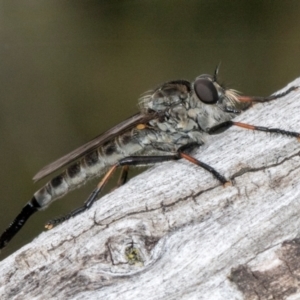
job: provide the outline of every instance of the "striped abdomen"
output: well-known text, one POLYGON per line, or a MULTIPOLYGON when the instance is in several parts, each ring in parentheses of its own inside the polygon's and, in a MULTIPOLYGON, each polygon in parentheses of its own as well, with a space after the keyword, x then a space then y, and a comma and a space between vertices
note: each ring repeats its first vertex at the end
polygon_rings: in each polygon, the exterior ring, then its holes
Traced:
POLYGON ((79 161, 73 164, 62 173, 51 180, 43 187, 36 192, 34 196, 41 208, 45 208, 53 201, 63 196, 72 190, 80 186, 93 177, 99 176, 110 166, 116 163, 120 159, 127 156, 132 155, 142 150, 142 147, 133 136, 136 130, 134 129, 123 134, 104 144, 100 147, 87 154, 79 161))

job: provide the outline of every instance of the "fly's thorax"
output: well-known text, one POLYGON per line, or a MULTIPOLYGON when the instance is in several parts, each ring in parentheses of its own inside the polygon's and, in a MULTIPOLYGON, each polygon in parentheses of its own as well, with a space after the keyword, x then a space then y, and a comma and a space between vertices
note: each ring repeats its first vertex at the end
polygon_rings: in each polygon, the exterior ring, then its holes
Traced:
POLYGON ((189 95, 191 89, 189 81, 184 80, 180 80, 176 81, 171 81, 163 84, 157 88, 149 91, 145 93, 140 97, 139 102, 140 109, 144 113, 151 111, 159 112, 163 112, 176 105, 185 102, 185 101, 189 95))
POLYGON ((149 121, 149 127, 146 126, 144 130, 137 132, 137 138, 142 145, 148 149, 154 149, 162 151, 175 153, 181 147, 188 144, 195 143, 200 145, 203 144, 203 136, 204 132, 200 130, 198 124, 193 119, 188 116, 187 106, 180 102, 179 104, 170 108, 160 117, 149 121))

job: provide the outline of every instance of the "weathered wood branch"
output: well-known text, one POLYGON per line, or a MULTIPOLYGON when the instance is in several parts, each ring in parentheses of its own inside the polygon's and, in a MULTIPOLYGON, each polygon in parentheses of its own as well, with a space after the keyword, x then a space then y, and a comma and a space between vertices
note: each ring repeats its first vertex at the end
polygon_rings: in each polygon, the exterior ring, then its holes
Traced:
MULTIPOLYGON (((238 128, 231 128, 225 132, 214 136, 194 156, 217 169, 220 173, 233 180, 234 185, 224 188, 207 172, 185 161, 165 163, 150 169, 100 200, 88 212, 66 222, 50 231, 42 233, 39 237, 0 263, 0 299, 183 299, 285 299, 289 296, 299 296, 300 246, 299 238, 300 218, 300 143, 294 138, 249 131, 238 128)), ((281 99, 265 104, 257 104, 236 119, 240 121, 262 126, 279 127, 287 130, 300 131, 300 91, 296 91, 281 99)), ((289 85, 300 85, 299 78, 289 85)))

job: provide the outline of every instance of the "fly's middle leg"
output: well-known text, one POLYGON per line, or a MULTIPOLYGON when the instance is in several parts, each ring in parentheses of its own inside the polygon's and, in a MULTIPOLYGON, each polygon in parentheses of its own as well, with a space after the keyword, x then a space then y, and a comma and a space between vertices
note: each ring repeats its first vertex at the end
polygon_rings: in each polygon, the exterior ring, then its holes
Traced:
POLYGON ((133 166, 152 165, 157 163, 169 161, 176 160, 183 158, 203 168, 209 172, 219 181, 225 186, 231 183, 216 170, 210 166, 198 160, 182 151, 177 151, 179 152, 173 155, 155 156, 132 156, 126 157, 120 160, 116 164, 112 166, 87 199, 82 206, 74 210, 70 213, 62 217, 51 220, 44 226, 48 229, 50 229, 59 224, 85 211, 91 207, 104 187, 115 171, 119 167, 123 167, 122 173, 119 182, 120 186, 126 182, 128 170, 129 166, 133 166))
POLYGON ((193 157, 183 152, 180 152, 179 154, 181 158, 183 158, 201 167, 212 174, 216 179, 222 183, 224 187, 231 185, 231 182, 229 181, 222 175, 216 170, 212 167, 193 157))

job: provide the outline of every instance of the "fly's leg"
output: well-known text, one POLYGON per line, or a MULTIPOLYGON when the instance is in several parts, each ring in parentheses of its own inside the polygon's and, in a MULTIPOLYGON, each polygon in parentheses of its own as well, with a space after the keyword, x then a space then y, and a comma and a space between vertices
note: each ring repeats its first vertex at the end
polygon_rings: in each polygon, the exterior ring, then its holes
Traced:
POLYGON ((45 228, 50 229, 51 229, 56 225, 65 221, 72 217, 77 215, 90 208, 94 202, 98 195, 106 184, 110 177, 111 177, 118 166, 118 164, 114 164, 110 169, 92 192, 88 198, 84 203, 84 205, 74 210, 70 213, 64 216, 51 220, 50 221, 46 223, 45 228))
POLYGON ((300 134, 299 132, 289 131, 284 130, 279 128, 275 128, 259 126, 252 125, 245 123, 231 121, 227 121, 212 128, 209 132, 210 133, 212 133, 219 130, 220 129, 225 127, 226 128, 233 126, 235 126, 251 130, 268 132, 269 133, 274 133, 288 136, 297 138, 298 141, 300 141, 300 134))
POLYGON ((288 136, 297 138, 298 141, 300 141, 300 133, 292 131, 288 131, 278 128, 274 128, 259 126, 252 125, 244 123, 238 122, 232 122, 232 125, 240 127, 247 129, 259 131, 262 131, 270 133, 275 133, 288 136))
MULTIPOLYGON (((128 168, 129 166, 133 166, 152 165, 156 163, 164 162, 174 160, 178 160, 183 158, 203 168, 209 172, 219 181, 225 186, 229 183, 224 177, 213 168, 189 155, 181 151, 173 155, 157 156, 131 156, 121 159, 117 164, 113 165, 87 199, 82 206, 76 209, 70 213, 62 217, 55 219, 49 221, 45 226, 48 230, 70 218, 75 216, 85 211, 91 207, 104 187, 115 171, 118 167, 123 166, 128 168)), ((125 183, 128 169, 124 169, 123 171, 125 174, 121 176, 121 183, 125 183)))
POLYGON ((0 249, 4 248, 8 243, 24 225, 30 216, 36 212, 41 208, 37 201, 36 200, 33 196, 32 200, 27 203, 19 214, 4 232, 1 236, 0 239, 0 249))
POLYGON ((230 185, 231 183, 230 181, 226 180, 226 178, 220 174, 220 173, 210 166, 202 162, 187 154, 183 152, 180 152, 179 154, 181 158, 183 158, 201 167, 211 173, 216 179, 222 183, 224 187, 230 185))
POLYGON ((190 151, 196 147, 199 147, 199 144, 195 143, 191 143, 183 146, 179 148, 178 153, 178 154, 180 157, 185 159, 192 163, 196 164, 196 165, 201 167, 212 174, 218 181, 222 183, 224 187, 230 185, 231 185, 231 181, 226 181, 228 180, 217 171, 214 168, 195 158, 186 153, 186 151, 190 151))
MULTIPOLYGON (((117 164, 113 165, 87 199, 82 206, 76 209, 70 213, 62 217, 51 220, 45 224, 45 228, 50 229, 59 224, 70 218, 75 216, 83 212, 91 207, 99 194, 104 187, 115 171, 119 166, 128 166, 132 165, 134 166, 143 165, 147 165, 167 161, 179 159, 177 155, 172 155, 168 156, 131 156, 121 159, 117 164)), ((124 176, 120 181, 124 181, 124 176)), ((125 173, 126 176, 126 170, 125 173)))
POLYGON ((128 177, 129 167, 130 166, 126 165, 122 167, 121 173, 117 184, 117 188, 123 185, 127 182, 128 177))
POLYGON ((249 103, 256 102, 260 103, 272 101, 283 97, 294 91, 299 89, 299 86, 293 86, 286 90, 286 91, 279 94, 272 95, 267 97, 263 97, 247 96, 239 96, 237 97, 240 102, 251 102, 249 103))
POLYGON ((127 182, 129 170, 129 166, 123 166, 118 180, 117 185, 110 190, 110 192, 111 192, 116 189, 123 185, 127 182))

